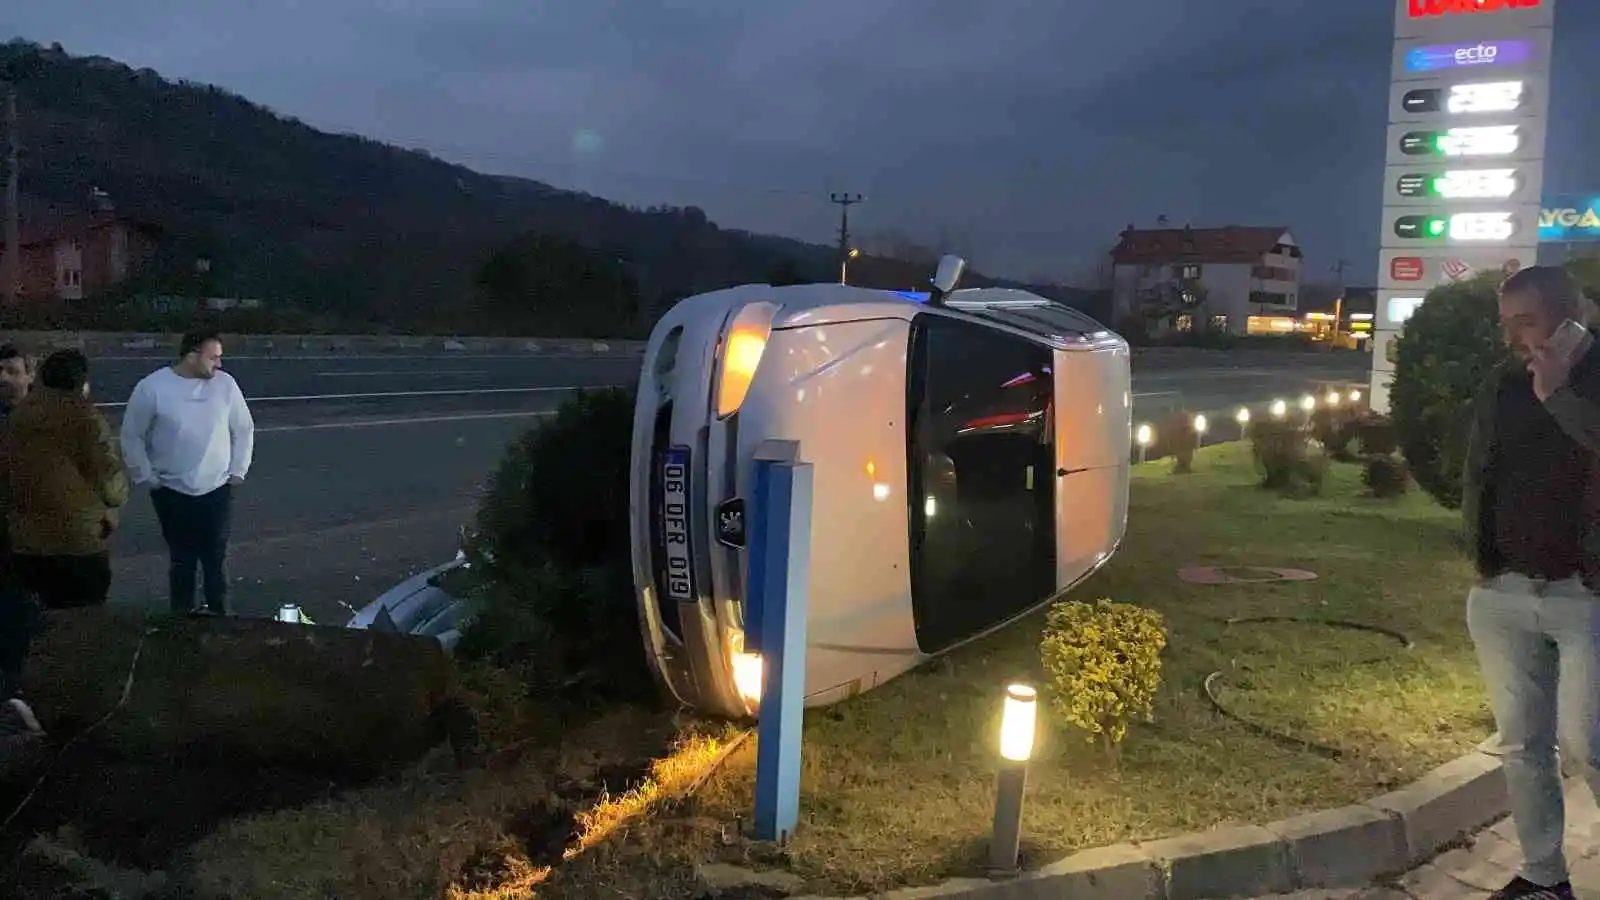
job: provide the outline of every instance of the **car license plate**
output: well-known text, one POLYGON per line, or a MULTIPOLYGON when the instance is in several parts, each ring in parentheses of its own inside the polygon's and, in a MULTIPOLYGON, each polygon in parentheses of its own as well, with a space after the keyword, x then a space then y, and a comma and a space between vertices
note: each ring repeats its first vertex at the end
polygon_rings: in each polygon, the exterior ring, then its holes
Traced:
POLYGON ((675 602, 695 600, 692 566, 692 549, 689 530, 689 475, 690 453, 687 447, 670 447, 663 453, 661 462, 662 504, 660 511, 665 568, 663 581, 666 595, 675 602))

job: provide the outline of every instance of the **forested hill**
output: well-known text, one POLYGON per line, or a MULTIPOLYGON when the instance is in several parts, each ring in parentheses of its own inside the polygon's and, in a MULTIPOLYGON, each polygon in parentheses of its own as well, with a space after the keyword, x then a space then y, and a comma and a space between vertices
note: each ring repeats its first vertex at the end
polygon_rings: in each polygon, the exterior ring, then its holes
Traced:
MULTIPOLYGON (((636 329, 679 296, 733 284, 774 279, 823 280, 836 276, 831 247, 719 228, 697 207, 640 210, 526 179, 490 175, 356 135, 325 133, 214 86, 165 80, 158 73, 98 57, 73 57, 61 49, 15 40, 0 47, 0 75, 16 82, 20 95, 25 218, 85 212, 95 187, 106 193, 117 210, 161 224, 168 232, 162 256, 145 288, 160 291, 163 277, 180 283, 201 256, 213 262, 202 290, 213 296, 253 297, 304 306, 349 322, 391 327, 500 317, 508 327, 539 331, 614 331, 621 315, 636 329)), ((929 276, 927 264, 858 259, 853 281, 909 288, 929 276)))

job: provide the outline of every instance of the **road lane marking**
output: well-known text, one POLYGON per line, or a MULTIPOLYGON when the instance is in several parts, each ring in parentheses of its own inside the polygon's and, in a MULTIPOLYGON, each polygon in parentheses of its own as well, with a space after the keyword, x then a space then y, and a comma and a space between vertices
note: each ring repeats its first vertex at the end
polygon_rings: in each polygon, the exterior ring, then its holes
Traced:
MULTIPOLYGON (((325 402, 347 400, 382 399, 399 399, 421 397, 471 396, 562 392, 569 392, 617 387, 622 385, 590 385, 586 386, 557 386, 457 389, 329 394, 267 396, 245 397, 250 404, 276 402, 325 402)), ((98 408, 117 409, 126 407, 126 402, 105 402, 96 404, 98 408)))
MULTIPOLYGON (((405 515, 333 524, 308 529, 276 530, 263 535, 234 540, 230 540, 230 557, 235 550, 245 552, 258 549, 270 549, 276 546, 303 541, 320 543, 324 541, 346 537, 361 536, 369 530, 392 529, 412 526, 421 519, 457 520, 463 524, 472 522, 477 510, 477 506, 458 506, 433 509, 419 509, 405 515)), ((163 550, 149 550, 125 555, 113 555, 113 566, 149 566, 160 565, 164 570, 169 555, 163 550)), ((250 580, 250 576, 235 578, 230 574, 230 585, 250 580)), ((391 585, 381 587, 380 592, 399 584, 405 578, 399 578, 391 585)), ((241 531, 241 525, 236 523, 233 528, 241 531)), ((428 567, 409 573, 415 575, 428 567)))
POLYGON ((258 427, 256 433, 294 432, 335 429, 344 429, 415 424, 427 424, 519 418, 539 418, 555 416, 557 411, 518 411, 512 412, 480 413, 424 417, 380 419, 258 427))
POLYGON ((480 376, 492 374, 491 370, 457 370, 416 369, 412 370, 366 371, 338 371, 316 372, 315 376, 321 378, 356 377, 402 377, 422 375, 433 376, 480 376))

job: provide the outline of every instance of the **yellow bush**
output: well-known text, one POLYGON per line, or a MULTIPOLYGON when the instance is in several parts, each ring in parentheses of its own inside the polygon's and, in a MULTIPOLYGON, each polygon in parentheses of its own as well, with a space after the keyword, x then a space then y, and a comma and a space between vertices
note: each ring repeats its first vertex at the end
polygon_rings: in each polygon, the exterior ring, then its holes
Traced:
POLYGON ((1161 655, 1167 643, 1163 619, 1159 612, 1102 598, 1096 602, 1060 601, 1050 608, 1040 650, 1049 685, 1048 703, 1056 716, 1080 732, 1091 743, 1098 740, 1113 754, 1135 718, 1149 720, 1153 715, 1153 703, 1161 682, 1161 655))

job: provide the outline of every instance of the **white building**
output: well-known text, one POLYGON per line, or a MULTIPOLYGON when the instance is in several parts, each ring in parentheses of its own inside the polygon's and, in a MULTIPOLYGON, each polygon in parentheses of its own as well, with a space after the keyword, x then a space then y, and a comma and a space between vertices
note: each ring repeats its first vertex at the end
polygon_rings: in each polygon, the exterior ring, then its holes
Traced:
POLYGON ((1113 310, 1117 323, 1139 316, 1165 320, 1160 324, 1152 323, 1150 331, 1193 329, 1197 324, 1187 312, 1165 317, 1162 311, 1192 306, 1207 316, 1209 329, 1237 334, 1282 332, 1298 310, 1303 255, 1293 237, 1285 227, 1176 228, 1141 230, 1128 226, 1113 253, 1113 310))

